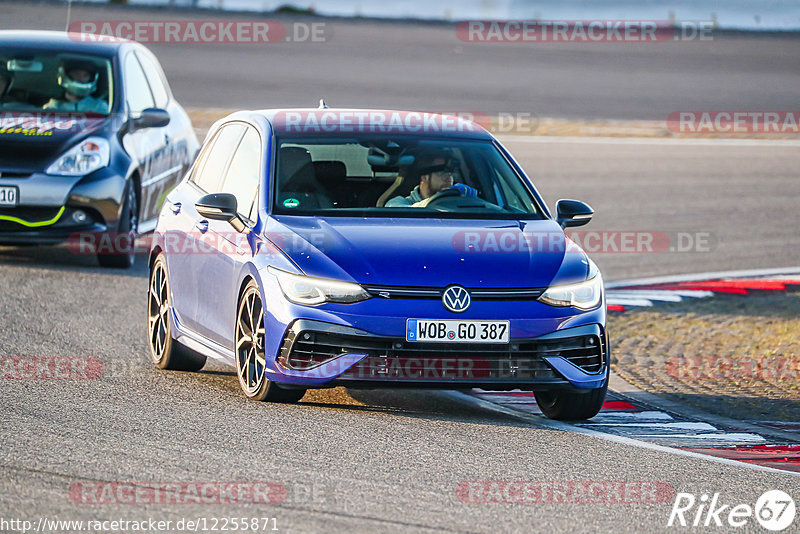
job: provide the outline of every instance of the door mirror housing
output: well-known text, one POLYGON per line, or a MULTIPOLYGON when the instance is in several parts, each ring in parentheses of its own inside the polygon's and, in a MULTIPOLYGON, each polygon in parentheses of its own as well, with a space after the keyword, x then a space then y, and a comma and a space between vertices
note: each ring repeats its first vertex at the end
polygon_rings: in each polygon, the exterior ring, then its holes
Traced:
POLYGON ((214 193, 205 195, 199 199, 195 204, 195 208, 200 215, 208 219, 225 221, 231 224, 237 232, 242 232, 247 227, 237 212, 237 201, 234 195, 227 193, 214 193))
POLYGON ((131 124, 130 130, 133 131, 147 128, 162 127, 168 125, 170 121, 170 115, 166 110, 158 108, 147 108, 135 116, 131 116, 130 120, 131 124))
POLYGON ((557 216, 556 221, 562 228, 582 226, 588 223, 592 218, 594 211, 588 204, 577 200, 565 199, 557 200, 556 207, 557 216))

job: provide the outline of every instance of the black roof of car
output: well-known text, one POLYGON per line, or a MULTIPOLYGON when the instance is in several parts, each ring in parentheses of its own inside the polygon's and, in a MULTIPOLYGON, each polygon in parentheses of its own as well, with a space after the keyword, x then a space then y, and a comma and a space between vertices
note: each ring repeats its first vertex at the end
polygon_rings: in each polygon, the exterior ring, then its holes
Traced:
POLYGON ((131 41, 105 38, 88 34, 70 33, 55 31, 13 30, 1 30, 0 35, 0 48, 11 47, 21 47, 25 48, 57 51, 100 55, 108 57, 116 55, 121 46, 128 44, 137 44, 131 41))

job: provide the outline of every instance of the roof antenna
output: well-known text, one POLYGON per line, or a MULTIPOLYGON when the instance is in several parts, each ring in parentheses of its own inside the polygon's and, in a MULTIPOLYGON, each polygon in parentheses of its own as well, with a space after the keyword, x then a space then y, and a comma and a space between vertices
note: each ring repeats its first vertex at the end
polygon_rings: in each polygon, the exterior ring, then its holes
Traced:
POLYGON ((318 109, 328 109, 328 105, 326 103, 324 99, 320 99, 318 109))
POLYGON ((65 32, 69 32, 69 28, 71 21, 71 10, 72 0, 67 0, 67 15, 65 28, 65 32))

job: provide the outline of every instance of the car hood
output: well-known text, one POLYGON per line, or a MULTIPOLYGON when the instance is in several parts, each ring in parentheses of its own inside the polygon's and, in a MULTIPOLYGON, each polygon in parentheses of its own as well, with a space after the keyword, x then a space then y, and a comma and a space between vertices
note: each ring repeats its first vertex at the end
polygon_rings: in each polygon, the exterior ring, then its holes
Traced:
POLYGON ((582 250, 571 244, 558 224, 551 220, 509 221, 439 219, 376 219, 341 217, 320 218, 293 216, 274 216, 266 226, 263 234, 277 246, 307 275, 379 285, 443 287, 454 283, 469 287, 545 287, 553 284, 584 280, 588 272, 588 260, 582 250))
POLYGON ((110 119, 105 117, 72 116, 64 112, 39 112, 27 114, 3 115, 0 119, 0 171, 29 172, 42 172, 59 156, 84 138, 97 132, 110 123, 110 119))

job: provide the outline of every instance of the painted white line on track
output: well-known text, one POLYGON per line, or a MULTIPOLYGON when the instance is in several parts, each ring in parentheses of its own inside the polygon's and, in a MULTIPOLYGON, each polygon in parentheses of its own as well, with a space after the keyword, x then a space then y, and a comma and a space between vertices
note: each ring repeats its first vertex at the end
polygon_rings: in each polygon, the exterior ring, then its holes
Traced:
MULTIPOLYGON (((699 422, 650 422, 627 421, 623 422, 596 422, 579 423, 582 427, 593 426, 624 427, 625 428, 645 428, 661 430, 668 432, 674 430, 679 430, 683 431, 687 430, 704 431, 718 431, 718 429, 709 423, 699 422)), ((670 438, 675 436, 669 433, 670 438)))
POLYGON ((742 433, 712 433, 707 434, 678 434, 674 435, 652 434, 639 434, 639 437, 645 438, 658 439, 683 440, 689 442, 696 440, 706 442, 713 441, 713 442, 736 443, 762 443, 766 441, 764 437, 756 434, 742 433))
POLYGON ((617 443, 660 452, 697 459, 759 471, 796 477, 800 477, 800 472, 792 472, 730 459, 711 456, 692 451, 688 451, 651 443, 627 437, 604 433, 591 429, 579 427, 563 422, 532 415, 498 405, 486 400, 475 397, 471 395, 455 391, 443 391, 442 394, 458 401, 471 403, 485 409, 511 416, 525 421, 541 428, 582 434, 617 443))
POLYGON ((765 146, 782 147, 800 147, 800 140, 788 139, 734 139, 700 138, 615 137, 552 136, 496 135, 503 142, 542 143, 595 144, 638 145, 673 145, 684 146, 688 145, 703 146, 734 147, 761 147, 765 146))
POLYGON ((647 289, 629 289, 621 288, 619 289, 610 289, 609 292, 613 292, 614 295, 637 296, 644 298, 649 298, 649 295, 656 296, 668 296, 675 295, 683 297, 702 298, 709 297, 714 295, 714 291, 698 290, 669 290, 647 289))
POLYGON ((631 293, 613 290, 606 293, 607 299, 613 298, 616 299, 643 299, 651 301, 680 302, 684 299, 679 295, 661 294, 656 294, 644 292, 638 293, 631 293))
POLYGON ((616 423, 621 424, 636 421, 656 422, 665 421, 674 421, 673 417, 669 414, 665 412, 657 411, 627 412, 602 412, 602 411, 592 419, 592 423, 616 423))
POLYGON ((635 306, 648 307, 653 306, 652 301, 644 299, 621 298, 617 298, 609 295, 606 299, 607 305, 614 305, 635 306))
POLYGON ((771 440, 780 443, 797 443, 798 437, 796 433, 782 430, 767 426, 759 426, 750 421, 737 420, 718 415, 713 415, 700 409, 675 402, 643 390, 626 381, 612 370, 609 382, 609 391, 634 405, 642 404, 653 409, 657 408, 686 419, 708 422, 721 426, 766 436, 771 440))
POLYGON ((800 275, 800 266, 782 268, 745 270, 710 272, 645 278, 607 282, 605 284, 605 289, 611 289, 623 287, 643 285, 651 285, 684 282, 693 282, 716 279, 731 278, 755 277, 760 276, 766 277, 783 275, 784 276, 800 275))
POLYGON ((486 400, 497 402, 504 404, 529 404, 534 405, 536 404, 535 400, 531 397, 527 398, 505 397, 486 397, 479 395, 477 395, 486 400))

